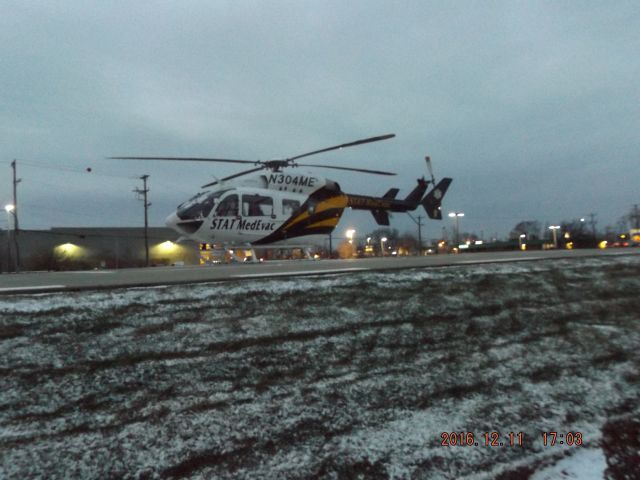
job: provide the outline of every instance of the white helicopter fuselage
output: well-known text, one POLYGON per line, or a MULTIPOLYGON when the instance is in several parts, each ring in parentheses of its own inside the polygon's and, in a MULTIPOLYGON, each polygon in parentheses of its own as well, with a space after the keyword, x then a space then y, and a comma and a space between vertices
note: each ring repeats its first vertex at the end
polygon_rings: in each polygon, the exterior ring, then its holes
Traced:
POLYGON ((309 198, 315 193, 326 188, 339 195, 339 187, 334 182, 309 173, 295 174, 276 172, 275 173, 261 174, 233 182, 221 182, 211 189, 199 193, 188 201, 180 205, 177 210, 166 219, 166 224, 177 231, 183 236, 202 243, 220 243, 228 245, 258 245, 268 239, 267 244, 287 246, 288 245, 313 244, 326 237, 326 229, 317 235, 304 234, 304 241, 297 235, 287 236, 282 227, 296 215, 305 214, 301 209, 309 206, 309 198))

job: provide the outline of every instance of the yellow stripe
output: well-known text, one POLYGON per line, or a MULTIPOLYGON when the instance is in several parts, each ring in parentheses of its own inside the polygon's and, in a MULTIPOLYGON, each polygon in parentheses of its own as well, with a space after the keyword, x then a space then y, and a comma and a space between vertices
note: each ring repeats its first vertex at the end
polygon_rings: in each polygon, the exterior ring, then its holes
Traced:
POLYGON ((335 227, 340 219, 337 217, 333 217, 335 218, 326 219, 322 221, 314 223, 308 226, 308 228, 330 227, 335 227))
POLYGON ((328 209, 337 208, 343 208, 343 209, 347 207, 348 199, 346 195, 340 195, 334 196, 319 203, 316 209, 316 212, 320 212, 328 209))
POLYGON ((291 220, 286 226, 287 229, 296 224, 308 218, 309 217, 309 213, 305 211, 299 215, 294 219, 291 220))
MULTIPOLYGON (((319 213, 326 210, 335 208, 338 209, 342 208, 343 209, 347 207, 347 200, 348 200, 346 195, 340 194, 322 201, 316 206, 315 213, 319 213)), ((286 227, 287 229, 296 224, 309 218, 310 214, 306 211, 298 216, 289 223, 286 227)))

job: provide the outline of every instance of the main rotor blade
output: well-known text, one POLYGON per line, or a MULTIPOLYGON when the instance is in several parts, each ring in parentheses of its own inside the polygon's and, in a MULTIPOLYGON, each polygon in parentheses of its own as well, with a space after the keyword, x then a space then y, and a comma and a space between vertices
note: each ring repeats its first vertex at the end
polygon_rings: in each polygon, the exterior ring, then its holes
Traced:
POLYGON ((392 176, 396 175, 396 173, 381 171, 364 169, 347 167, 331 166, 326 165, 304 164, 297 164, 297 163, 293 166, 310 167, 327 168, 331 169, 351 171, 366 173, 382 175, 388 175, 392 176))
POLYGON ((265 166, 261 166, 256 168, 237 173, 233 175, 225 177, 214 182, 212 182, 202 186, 201 188, 205 188, 225 181, 255 172, 262 170, 266 168, 265 166))
POLYGON ((140 157, 128 156, 126 157, 108 157, 109 159, 132 160, 150 160, 173 161, 187 161, 210 162, 240 163, 243 164, 255 164, 260 161, 243 160, 231 159, 212 158, 192 157, 158 157, 142 156, 140 157))
POLYGON ((395 134, 387 134, 384 135, 373 137, 339 145, 318 150, 298 155, 287 159, 290 162, 297 159, 325 152, 348 147, 389 139, 395 137, 395 134))

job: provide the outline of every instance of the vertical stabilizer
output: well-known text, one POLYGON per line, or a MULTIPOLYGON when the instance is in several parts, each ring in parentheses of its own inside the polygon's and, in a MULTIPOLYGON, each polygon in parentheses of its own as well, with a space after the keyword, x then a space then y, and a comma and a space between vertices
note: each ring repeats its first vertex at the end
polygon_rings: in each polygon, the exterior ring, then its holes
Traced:
POLYGON ((443 178, 424 198, 421 203, 430 219, 438 219, 438 220, 442 219, 441 204, 444 196, 452 181, 452 178, 443 178))
POLYGON ((397 188, 392 188, 381 198, 390 199, 395 199, 399 191, 399 189, 397 188))
POLYGON ((409 194, 404 201, 409 204, 413 205, 412 209, 417 207, 427 188, 428 182, 423 179, 417 179, 418 184, 409 194))

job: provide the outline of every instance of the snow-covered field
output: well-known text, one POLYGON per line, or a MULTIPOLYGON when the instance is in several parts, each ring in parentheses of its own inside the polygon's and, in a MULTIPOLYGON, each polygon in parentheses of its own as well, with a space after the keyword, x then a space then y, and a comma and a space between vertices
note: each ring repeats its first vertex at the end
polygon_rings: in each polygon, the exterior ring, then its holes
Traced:
POLYGON ((606 478, 633 478, 640 453, 640 259, 637 255, 401 271, 88 292, 0 297, 0 478, 421 478, 515 479, 606 478), (442 446, 444 432, 457 432, 456 439, 473 437, 471 445, 442 446), (551 432, 557 432, 556 444, 551 446, 551 432), (549 432, 547 447, 543 443, 543 432, 549 432))

